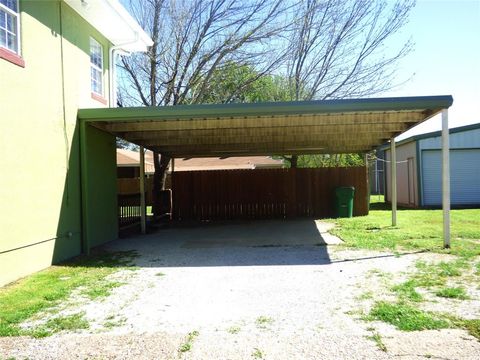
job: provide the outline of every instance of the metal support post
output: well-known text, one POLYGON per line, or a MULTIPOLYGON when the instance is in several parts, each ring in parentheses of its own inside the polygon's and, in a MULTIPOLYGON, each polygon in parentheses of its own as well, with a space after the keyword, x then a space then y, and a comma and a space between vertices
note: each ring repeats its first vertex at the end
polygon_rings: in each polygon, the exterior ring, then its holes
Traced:
POLYGON ((449 146, 449 139, 448 116, 448 109, 444 109, 442 112, 442 196, 443 218, 443 226, 444 248, 450 248, 450 181, 449 146))
POLYGON ((392 226, 397 226, 397 177, 396 172, 397 168, 396 163, 396 152, 395 139, 391 137, 391 156, 390 160, 391 172, 391 197, 392 219, 392 226))
POLYGON ((140 181, 140 194, 141 222, 141 232, 142 234, 146 234, 146 211, 145 188, 145 156, 144 147, 140 146, 140 175, 139 173, 140 181))

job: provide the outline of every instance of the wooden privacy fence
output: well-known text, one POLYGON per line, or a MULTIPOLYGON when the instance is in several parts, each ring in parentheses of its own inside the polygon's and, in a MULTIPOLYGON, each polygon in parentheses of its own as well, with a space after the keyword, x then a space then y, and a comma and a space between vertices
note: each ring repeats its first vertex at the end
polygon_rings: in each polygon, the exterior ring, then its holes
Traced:
POLYGON ((367 171, 366 167, 349 167, 347 168, 279 169, 231 170, 176 172, 173 177, 173 213, 175 219, 184 220, 214 220, 313 217, 322 218, 334 216, 334 190, 340 186, 355 186, 354 208, 353 212, 354 216, 368 215, 368 190, 367 171))

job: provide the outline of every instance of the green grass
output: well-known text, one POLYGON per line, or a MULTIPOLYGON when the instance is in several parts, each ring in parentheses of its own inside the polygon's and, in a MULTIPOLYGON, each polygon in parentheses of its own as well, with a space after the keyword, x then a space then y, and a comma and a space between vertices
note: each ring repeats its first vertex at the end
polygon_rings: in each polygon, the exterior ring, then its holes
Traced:
POLYGON ((110 329, 112 328, 121 326, 125 324, 127 320, 125 317, 120 317, 116 319, 115 316, 116 315, 112 315, 108 317, 107 317, 105 322, 103 324, 104 327, 110 329))
POLYGON ((258 359, 263 359, 265 355, 259 348, 254 348, 254 350, 251 355, 253 358, 258 359))
POLYGON ((367 291, 365 292, 364 292, 357 297, 358 300, 365 300, 372 299, 374 297, 374 293, 371 291, 367 291))
MULTIPOLYGON (((428 301, 429 297, 424 298, 418 290, 422 289, 431 294, 450 299, 468 299, 466 288, 476 276, 480 276, 480 262, 474 259, 480 255, 480 209, 451 210, 451 249, 443 249, 442 210, 398 210, 396 227, 391 227, 391 213, 382 202, 373 195, 370 214, 363 217, 334 219, 337 225, 333 232, 345 241, 345 247, 375 250, 389 250, 396 254, 415 251, 429 251, 453 255, 450 260, 437 263, 417 262, 414 272, 409 274, 406 281, 389 288, 397 297, 396 302, 377 301, 364 320, 379 320, 393 325, 402 331, 409 331, 448 328, 459 328, 467 330, 470 334, 480 339, 480 319, 467 320, 448 314, 442 314, 424 311, 417 307, 420 301, 428 301), (447 283, 453 282, 465 286, 448 287, 447 283), (471 275, 472 266, 475 275, 471 275)), ((376 342, 382 338, 374 339, 373 334, 370 338, 376 342)), ((378 276, 379 271, 368 274, 378 276)), ((370 297, 358 297, 362 300, 370 297)))
POLYGON ((193 331, 188 334, 184 343, 180 345, 179 350, 179 352, 184 353, 190 351, 193 345, 195 338, 199 336, 199 332, 195 330, 196 331, 193 331))
POLYGON ((454 321, 454 325, 459 328, 461 328, 465 330, 471 335, 475 337, 480 341, 480 319, 475 319, 467 320, 463 319, 459 319, 454 321))
MULTIPOLYGON (((399 210, 397 214, 397 227, 391 227, 391 212, 387 210, 374 210, 383 207, 378 203, 373 203, 369 215, 361 217, 331 219, 339 226, 331 231, 343 240, 348 247, 376 250, 405 251, 412 251, 428 250, 443 253, 448 253, 468 258, 480 255, 480 209, 451 210, 451 249, 443 249, 443 223, 442 210, 399 210)), ((372 196, 373 201, 377 196, 372 196)))
POLYGON ((242 329, 238 326, 233 326, 227 329, 227 331, 228 333, 233 334, 238 334, 241 330, 242 329))
POLYGON ((382 321, 393 325, 399 329, 405 331, 411 331, 439 329, 450 327, 450 324, 444 319, 438 317, 431 313, 425 312, 407 304, 399 303, 392 303, 381 301, 374 305, 369 314, 370 318, 382 321))
POLYGON ((374 332, 371 336, 367 336, 367 338, 373 341, 374 341, 378 348, 382 351, 387 352, 387 348, 385 344, 383 342, 380 334, 376 332, 374 332))
POLYGON ((40 338, 46 337, 58 332, 63 331, 73 331, 81 329, 88 329, 90 325, 84 317, 84 313, 83 312, 70 315, 56 317, 49 320, 43 325, 30 329, 26 330, 22 330, 22 335, 28 335, 33 337, 40 338))
POLYGON ((450 314, 442 314, 426 312, 404 303, 392 303, 381 301, 376 303, 365 320, 379 320, 393 325, 399 329, 405 331, 429 330, 447 328, 458 328, 466 330, 469 334, 480 340, 480 319, 462 319, 450 314))
POLYGON ((111 288, 120 284, 114 282, 111 286, 105 278, 112 273, 128 266, 136 255, 132 252, 120 252, 116 253, 106 253, 88 257, 81 257, 62 265, 54 266, 0 289, 0 336, 17 336, 22 334, 19 324, 40 312, 54 307, 69 296, 74 290, 80 287, 84 288, 83 292, 88 296, 95 298, 108 295, 111 288), (94 290, 99 286, 99 291, 94 290))
POLYGON ((461 277, 464 272, 470 269, 471 265, 463 259, 457 259, 457 260, 446 262, 443 261, 438 263, 427 263, 423 261, 418 261, 416 264, 416 272, 411 275, 411 279, 417 287, 431 288, 432 287, 444 286, 449 277, 461 277))
MULTIPOLYGON (((462 328, 480 340, 480 319, 471 320, 463 319, 447 313, 435 313, 423 311, 417 307, 417 302, 426 300, 417 292, 417 288, 425 288, 437 296, 452 299, 464 300, 469 298, 464 287, 445 287, 447 279, 456 278, 456 282, 462 281, 466 270, 471 270, 471 263, 461 258, 449 262, 431 263, 420 261, 416 262, 416 271, 404 282, 390 288, 397 296, 397 302, 393 303, 382 301, 376 302, 368 315, 361 318, 368 321, 379 320, 392 324, 401 330, 408 331, 448 328, 462 328)), ((374 337, 368 337, 375 341, 374 337)))
POLYGON ((274 322, 273 318, 265 316, 261 316, 257 318, 255 322, 258 328, 266 329, 264 328, 266 328, 274 322))
POLYGON ((435 292, 436 296, 447 298, 451 298, 463 300, 469 299, 469 298, 464 287, 448 287, 447 288, 443 288, 435 292))
POLYGON ((95 287, 89 288, 81 293, 85 295, 88 297, 92 300, 94 300, 102 297, 106 297, 110 295, 112 290, 113 289, 121 286, 125 284, 124 282, 120 282, 114 281, 111 282, 107 281, 103 281, 95 285, 95 287))
POLYGON ((89 323, 84 317, 84 313, 78 313, 71 315, 58 317, 48 320, 45 327, 53 333, 67 330, 88 329, 89 327, 89 323))
POLYGON ((409 300, 414 302, 418 302, 423 301, 423 298, 421 294, 416 291, 417 283, 413 280, 409 280, 394 286, 393 285, 392 290, 397 294, 401 300, 409 300))

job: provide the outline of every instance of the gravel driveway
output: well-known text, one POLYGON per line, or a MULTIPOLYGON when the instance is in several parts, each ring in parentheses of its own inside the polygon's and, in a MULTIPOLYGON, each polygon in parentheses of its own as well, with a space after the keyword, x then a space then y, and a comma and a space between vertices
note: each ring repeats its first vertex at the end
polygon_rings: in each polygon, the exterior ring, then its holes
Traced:
POLYGON ((0 338, 0 356, 35 359, 253 359, 421 359, 425 358, 460 359, 479 359, 480 343, 461 329, 404 333, 387 325, 374 323, 389 351, 383 352, 371 338, 372 323, 362 321, 351 314, 358 310, 359 296, 369 289, 376 291, 377 284, 371 278, 372 271, 399 273, 411 266, 422 254, 395 256, 383 253, 340 250, 334 245, 326 245, 315 222, 305 221, 270 221, 165 229, 154 234, 116 241, 108 245, 109 250, 136 250, 140 256, 136 260, 139 270, 113 274, 116 278, 123 279, 127 284, 114 290, 113 294, 102 301, 77 303, 72 299, 75 311, 84 311, 91 325, 89 330, 73 334, 58 334, 45 339, 15 338, 0 338))

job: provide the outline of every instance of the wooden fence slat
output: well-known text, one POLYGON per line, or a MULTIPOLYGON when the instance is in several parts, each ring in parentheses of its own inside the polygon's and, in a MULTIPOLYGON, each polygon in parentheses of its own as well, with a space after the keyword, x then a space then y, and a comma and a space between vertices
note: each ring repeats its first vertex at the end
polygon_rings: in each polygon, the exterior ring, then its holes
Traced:
MULTIPOLYGON (((194 220, 263 219, 300 217, 334 217, 334 191, 337 186, 355 186, 354 209, 355 216, 368 214, 366 168, 361 167, 345 168, 283 169, 230 170, 174 172, 173 215, 175 219, 194 220)), ((118 179, 119 226, 124 226, 138 221, 140 213, 139 179, 118 179)), ((152 205, 152 179, 148 178, 146 182, 147 205, 152 205)))
POLYGON ((299 216, 308 217, 334 217, 334 191, 337 186, 354 186, 356 190, 354 201, 354 215, 366 215, 368 211, 365 167, 349 168, 286 169, 227 170, 179 172, 174 173, 175 193, 173 202, 175 218, 194 220, 199 220, 283 218, 299 216))

